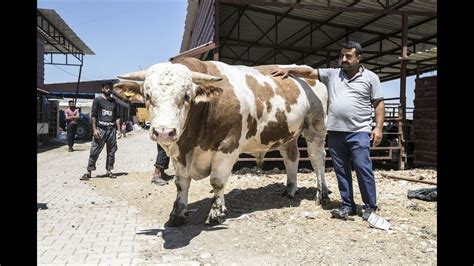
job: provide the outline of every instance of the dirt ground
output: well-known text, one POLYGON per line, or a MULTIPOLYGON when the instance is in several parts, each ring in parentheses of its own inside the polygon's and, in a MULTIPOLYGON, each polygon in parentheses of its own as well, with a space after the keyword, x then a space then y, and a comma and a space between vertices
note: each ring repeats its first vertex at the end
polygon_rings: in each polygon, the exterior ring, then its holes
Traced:
POLYGON ((140 215, 151 217, 157 223, 153 230, 146 232, 159 240, 145 255, 149 257, 161 257, 161 262, 168 258, 176 258, 197 261, 203 265, 256 264, 319 264, 323 263, 360 264, 374 263, 417 264, 437 264, 437 203, 407 198, 407 190, 433 187, 434 185, 391 179, 382 176, 391 175, 415 179, 436 181, 437 171, 428 169, 417 169, 402 171, 390 171, 376 170, 376 177, 379 214, 390 221, 392 227, 388 231, 372 228, 360 217, 362 200, 354 173, 354 189, 359 215, 352 221, 344 221, 331 218, 329 210, 340 205, 339 193, 334 172, 328 169, 326 176, 329 188, 332 192, 330 206, 318 207, 314 203, 315 189, 315 176, 307 169, 300 169, 298 176, 298 191, 294 200, 281 196, 285 188, 286 176, 283 171, 276 169, 267 172, 256 168, 243 168, 234 172, 227 183, 225 199, 230 213, 226 222, 217 226, 210 226, 205 224, 212 196, 209 178, 191 182, 188 210, 191 212, 184 226, 177 228, 164 228, 176 196, 176 188, 173 182, 165 186, 157 186, 150 183, 152 173, 144 172, 129 173, 114 180, 105 178, 88 182, 100 193, 118 199, 127 201, 140 209, 140 215))

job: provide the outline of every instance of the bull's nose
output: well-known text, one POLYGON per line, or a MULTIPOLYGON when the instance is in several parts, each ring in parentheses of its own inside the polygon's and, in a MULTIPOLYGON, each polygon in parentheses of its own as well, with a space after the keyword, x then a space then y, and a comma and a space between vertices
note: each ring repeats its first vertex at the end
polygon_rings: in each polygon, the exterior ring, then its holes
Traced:
POLYGON ((168 132, 168 136, 170 137, 174 137, 176 134, 176 130, 174 127, 172 130, 168 132))
POLYGON ((156 127, 158 128, 153 128, 153 133, 156 137, 167 138, 171 138, 175 136, 176 136, 176 128, 170 128, 160 127, 156 127))

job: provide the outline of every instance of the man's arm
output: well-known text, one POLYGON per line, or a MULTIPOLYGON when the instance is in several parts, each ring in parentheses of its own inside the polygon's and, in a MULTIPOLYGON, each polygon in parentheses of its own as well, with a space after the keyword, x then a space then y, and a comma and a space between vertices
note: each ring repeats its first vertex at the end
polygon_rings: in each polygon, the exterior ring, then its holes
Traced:
POLYGON ((318 73, 317 69, 312 68, 307 66, 307 67, 302 66, 298 67, 293 67, 283 68, 276 66, 271 68, 270 69, 270 74, 274 77, 278 76, 282 76, 282 80, 283 79, 287 78, 289 74, 295 75, 296 76, 305 78, 318 79, 318 73))
POLYGON ((92 123, 92 127, 93 137, 97 139, 101 138, 100 137, 96 126, 96 117, 92 116, 91 119, 92 123))
POLYGON ((73 120, 79 120, 80 118, 80 114, 79 109, 76 109, 75 115, 73 116, 73 120))
POLYGON ((120 118, 117 118, 116 121, 117 132, 116 135, 117 133, 117 138, 121 138, 122 137, 122 133, 121 128, 120 118))
POLYGON ((374 106, 375 120, 376 124, 374 129, 371 133, 371 140, 373 140, 373 146, 377 146, 381 142, 382 138, 382 134, 383 126, 385 115, 385 110, 384 101, 380 99, 376 99, 378 100, 374 100, 373 104, 374 106))
POLYGON ((93 134, 94 138, 98 139, 100 138, 96 125, 97 118, 98 112, 98 102, 97 98, 95 99, 94 99, 91 110, 91 117, 93 134))
POLYGON ((116 121, 115 121, 117 129, 116 134, 117 134, 117 138, 121 138, 122 136, 121 125, 120 120, 121 120, 119 116, 117 115, 118 109, 118 105, 116 102, 114 108, 113 113, 116 118, 116 121))
POLYGON ((65 119, 66 121, 70 121, 73 120, 73 117, 68 114, 67 110, 68 109, 64 110, 65 119))

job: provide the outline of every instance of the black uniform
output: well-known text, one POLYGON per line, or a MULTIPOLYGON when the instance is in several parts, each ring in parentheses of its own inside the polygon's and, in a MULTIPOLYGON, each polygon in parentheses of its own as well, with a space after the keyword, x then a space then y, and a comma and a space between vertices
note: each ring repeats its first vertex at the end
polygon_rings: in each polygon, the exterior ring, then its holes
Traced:
POLYGON ((115 152, 117 151, 116 126, 116 120, 119 119, 117 112, 117 104, 114 98, 107 99, 101 96, 94 99, 92 106, 91 117, 96 117, 96 125, 99 135, 99 139, 93 138, 91 145, 90 154, 87 169, 88 171, 92 171, 96 169, 96 162, 105 144, 107 147, 106 170, 112 170, 114 165, 115 157, 115 152))

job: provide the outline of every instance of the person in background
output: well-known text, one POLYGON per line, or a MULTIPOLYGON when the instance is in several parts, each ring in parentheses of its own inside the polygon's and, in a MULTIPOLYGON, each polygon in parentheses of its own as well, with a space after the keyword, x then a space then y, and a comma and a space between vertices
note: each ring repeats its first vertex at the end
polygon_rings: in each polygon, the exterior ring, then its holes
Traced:
POLYGON ((74 144, 78 121, 80 117, 79 109, 76 108, 74 100, 69 100, 68 103, 69 107, 64 111, 65 118, 67 129, 67 139, 69 150, 68 148, 69 153, 74 151, 73 146, 74 144))
POLYGON ((125 121, 123 122, 122 123, 121 128, 121 132, 124 138, 125 136, 126 138, 126 128, 127 126, 125 121))
POLYGON ((155 164, 155 170, 154 175, 151 182, 154 184, 160 185, 162 186, 168 184, 168 181, 172 179, 173 177, 168 175, 163 171, 167 169, 168 169, 169 163, 169 158, 163 148, 158 144, 157 143, 157 148, 158 152, 155 164))

